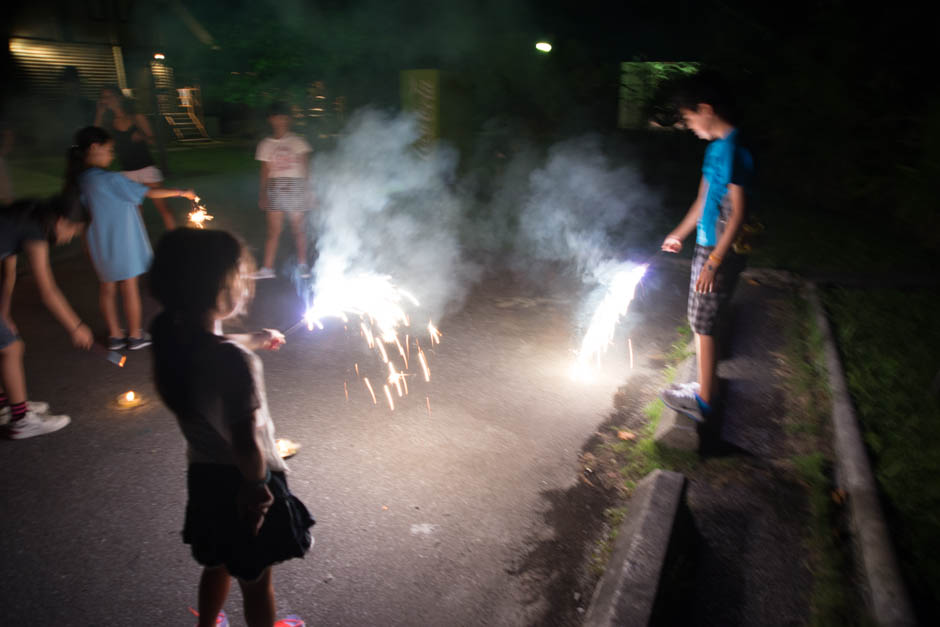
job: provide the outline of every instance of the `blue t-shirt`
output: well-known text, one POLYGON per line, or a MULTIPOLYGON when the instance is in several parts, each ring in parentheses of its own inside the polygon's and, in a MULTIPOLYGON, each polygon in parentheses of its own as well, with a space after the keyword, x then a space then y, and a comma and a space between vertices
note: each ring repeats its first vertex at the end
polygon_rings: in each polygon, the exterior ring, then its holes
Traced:
POLYGON ((95 168, 90 168, 80 175, 79 181, 83 203, 89 208, 92 218, 86 232, 86 239, 93 264, 101 281, 110 282, 128 279, 145 273, 149 268, 152 257, 150 242, 138 208, 148 191, 146 186, 135 182, 116 172, 95 168))
POLYGON ((706 196, 697 228, 696 243, 702 246, 716 246, 718 239, 718 223, 722 218, 726 219, 730 212, 730 202, 728 196, 727 184, 736 184, 746 189, 750 186, 754 170, 753 159, 750 152, 738 143, 738 131, 735 129, 725 137, 713 140, 706 148, 702 172, 707 184, 706 196))

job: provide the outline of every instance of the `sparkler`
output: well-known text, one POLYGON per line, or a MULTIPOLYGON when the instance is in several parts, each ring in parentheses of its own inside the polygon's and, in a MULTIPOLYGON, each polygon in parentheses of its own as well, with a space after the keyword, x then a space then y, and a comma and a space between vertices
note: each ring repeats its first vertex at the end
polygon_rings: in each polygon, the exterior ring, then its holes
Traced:
POLYGON ((636 288, 646 272, 649 264, 645 263, 639 265, 625 264, 613 273, 605 295, 593 315, 589 326, 570 372, 572 378, 576 380, 588 380, 592 373, 591 364, 599 364, 601 355, 606 351, 613 338, 618 321, 627 311, 634 297, 636 288))
MULTIPOLYGON (((408 395, 409 387, 407 382, 410 354, 411 334, 404 334, 404 344, 399 334, 400 329, 410 327, 410 318, 404 308, 421 304, 410 292, 395 285, 389 276, 370 272, 350 276, 344 272, 333 273, 318 274, 315 288, 310 289, 317 294, 301 319, 284 332, 285 337, 303 327, 324 329, 322 321, 327 318, 337 318, 347 323, 350 317, 359 316, 359 336, 387 367, 386 383, 383 388, 390 407, 394 411, 392 387, 400 398, 408 395), (400 371, 390 357, 395 357, 396 350, 403 360, 404 368, 400 371)), ((430 370, 427 357, 415 337, 416 348, 425 381, 430 382, 430 370)), ((441 342, 442 332, 429 320, 427 330, 432 346, 441 342)), ((358 362, 355 366, 356 375, 362 378, 374 403, 377 404, 376 393, 367 377, 361 377, 358 362)))
POLYGON ((91 350, 96 353, 103 355, 109 362, 119 367, 123 367, 126 362, 126 358, 127 357, 116 351, 111 351, 98 343, 93 343, 91 350))
POLYGON ((193 210, 188 215, 189 222, 192 224, 193 228, 201 229, 205 228, 205 222, 213 220, 214 216, 208 214, 205 206, 201 204, 201 199, 197 196, 193 201, 193 210))

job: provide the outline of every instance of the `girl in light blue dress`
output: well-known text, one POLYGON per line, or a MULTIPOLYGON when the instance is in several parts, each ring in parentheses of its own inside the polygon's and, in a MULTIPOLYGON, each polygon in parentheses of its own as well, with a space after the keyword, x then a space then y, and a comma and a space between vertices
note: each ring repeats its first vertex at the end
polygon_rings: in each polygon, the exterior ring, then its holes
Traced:
POLYGON ((150 188, 107 169, 114 158, 114 142, 105 130, 92 126, 80 130, 75 137, 75 143, 69 150, 66 177, 66 189, 72 194, 80 195, 92 218, 86 233, 88 248, 100 282, 99 304, 108 327, 108 350, 139 349, 151 344, 150 336, 142 330, 141 304, 138 277, 149 269, 153 254, 147 233, 138 208, 144 197, 156 198, 183 197, 194 199, 196 195, 192 190, 150 188), (126 336, 119 320, 116 299, 118 290, 121 294, 128 330, 126 336))

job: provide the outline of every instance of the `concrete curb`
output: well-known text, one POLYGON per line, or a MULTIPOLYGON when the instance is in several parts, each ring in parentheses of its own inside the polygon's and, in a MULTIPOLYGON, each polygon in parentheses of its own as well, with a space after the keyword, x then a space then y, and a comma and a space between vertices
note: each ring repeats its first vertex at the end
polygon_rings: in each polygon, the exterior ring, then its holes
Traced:
POLYGON ((684 499, 686 480, 682 474, 669 471, 655 470, 640 481, 629 503, 627 514, 620 526, 614 549, 604 573, 596 587, 583 623, 584 627, 603 627, 619 625, 640 626, 649 624, 655 610, 670 547, 677 527, 676 522, 684 499))
MULTIPOLYGON (((688 417, 665 406, 653 436, 655 443, 675 449, 691 451, 698 451, 700 447, 700 439, 698 425, 688 417)), ((680 363, 677 368, 678 380, 683 381, 697 381, 697 366, 693 350, 693 355, 680 363)))
POLYGON ((816 323, 822 335, 830 389, 832 394, 832 419, 834 438, 837 483, 847 493, 851 522, 870 609, 876 622, 883 626, 900 626, 917 625, 897 563, 889 532, 883 516, 876 487, 852 402, 846 383, 840 358, 829 323, 815 284, 807 280, 806 285, 807 299, 813 309, 816 323))

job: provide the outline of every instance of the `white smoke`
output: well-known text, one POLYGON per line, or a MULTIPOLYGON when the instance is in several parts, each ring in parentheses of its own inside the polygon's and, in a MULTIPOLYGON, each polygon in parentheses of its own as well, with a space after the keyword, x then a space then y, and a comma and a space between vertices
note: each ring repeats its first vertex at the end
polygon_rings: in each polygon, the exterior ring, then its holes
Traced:
POLYGON ((422 156, 413 147, 420 134, 414 118, 406 115, 394 116, 374 110, 364 110, 354 115, 335 149, 315 156, 312 166, 312 180, 317 202, 315 217, 317 259, 314 266, 313 297, 321 286, 365 273, 375 273, 389 275, 394 283, 415 295, 428 317, 437 319, 450 309, 459 306, 476 272, 475 267, 461 259, 458 235, 462 211, 460 201, 451 188, 457 162, 457 152, 440 145, 430 156, 422 156))
POLYGON ((640 174, 633 168, 626 166, 614 167, 604 153, 599 138, 584 137, 555 144, 549 151, 545 165, 531 172, 528 191, 521 209, 517 239, 517 251, 525 258, 567 263, 573 267, 584 282, 591 283, 605 280, 622 253, 626 243, 612 234, 628 234, 632 225, 641 225, 648 215, 648 208, 656 202, 656 196, 643 184, 640 174))

